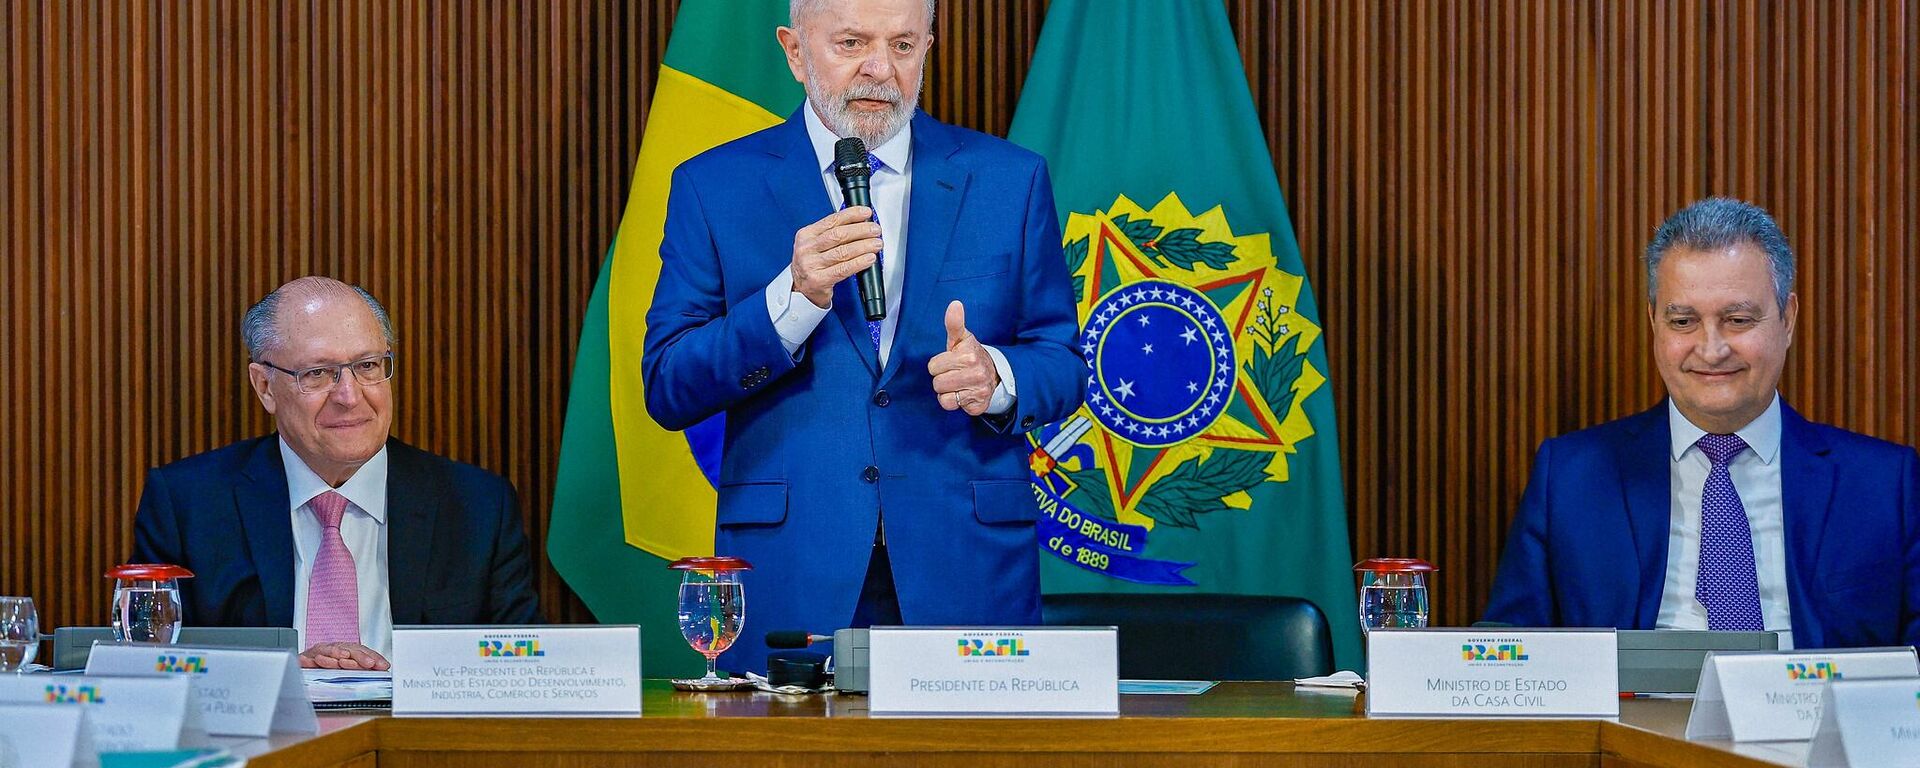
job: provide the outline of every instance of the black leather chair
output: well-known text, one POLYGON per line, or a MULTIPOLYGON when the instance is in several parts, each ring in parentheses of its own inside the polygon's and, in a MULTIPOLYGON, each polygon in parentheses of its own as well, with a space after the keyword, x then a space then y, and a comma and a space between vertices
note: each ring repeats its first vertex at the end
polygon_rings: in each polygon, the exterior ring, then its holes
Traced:
POLYGON ((1046 594, 1042 598, 1044 623, 1057 626, 1118 626, 1118 674, 1127 679, 1279 680, 1330 674, 1333 670, 1333 651, 1327 617, 1310 601, 1296 597, 1174 593, 1106 594, 1108 593, 1046 594))

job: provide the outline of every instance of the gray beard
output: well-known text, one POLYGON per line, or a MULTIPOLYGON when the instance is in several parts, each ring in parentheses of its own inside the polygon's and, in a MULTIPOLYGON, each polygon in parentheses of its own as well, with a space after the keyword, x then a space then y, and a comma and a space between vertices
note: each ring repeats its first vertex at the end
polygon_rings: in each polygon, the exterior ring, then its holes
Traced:
POLYGON ((838 94, 825 91, 810 59, 803 58, 803 68, 807 75, 806 90, 809 102, 826 127, 840 137, 858 137, 872 151, 897 135, 910 121, 917 106, 920 81, 916 81, 914 91, 904 95, 890 84, 855 84, 838 94), (856 113, 847 106, 851 99, 877 99, 891 101, 892 107, 882 114, 856 113))

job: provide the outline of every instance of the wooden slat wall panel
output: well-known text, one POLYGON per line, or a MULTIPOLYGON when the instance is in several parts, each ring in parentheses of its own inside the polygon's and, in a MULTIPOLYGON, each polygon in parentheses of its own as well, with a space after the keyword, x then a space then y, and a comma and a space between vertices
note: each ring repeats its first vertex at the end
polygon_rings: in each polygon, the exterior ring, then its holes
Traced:
POLYGON ((1920 270, 1916 270, 1915 158, 1920 132, 1907 113, 1920 95, 1920 25, 1911 2, 1822 3, 1721 0, 1604 3, 1519 0, 1324 3, 1233 0, 1228 4, 1326 321, 1357 555, 1418 554, 1441 565, 1436 620, 1458 624, 1477 619, 1535 447, 1541 439, 1647 408, 1662 394, 1649 354, 1638 253, 1660 219, 1686 202, 1712 193, 1745 197, 1773 210, 1801 256, 1802 323, 1782 391, 1812 418, 1904 443, 1920 440, 1920 270))
MULTIPOLYGON (((7 0, 0 12, 0 250, 7 280, 0 297, 0 592, 35 594, 49 625, 103 620, 103 569, 123 557, 144 468, 268 429, 245 387, 235 328, 242 307, 287 277, 317 271, 364 284, 391 305, 403 336, 398 434, 419 445, 507 473, 521 491, 538 557, 540 594, 555 621, 591 618, 545 565, 544 536, 571 363, 586 299, 620 212, 675 3, 563 0, 553 2, 7 0)), ((1436 620, 1463 624, 1482 606, 1503 534, 1539 440, 1652 405, 1661 389, 1649 362, 1636 253, 1661 216, 1698 195, 1734 193, 1772 208, 1802 255, 1803 325, 1783 389, 1809 416, 1905 443, 1920 438, 1919 201, 1920 126, 1907 113, 1920 99, 1920 15, 1909 0, 1857 2, 1489 0, 1227 0, 1247 70, 1325 318, 1357 555, 1420 554, 1441 565, 1436 620)), ((1004 135, 1046 11, 1041 0, 944 2, 923 102, 934 115, 1004 135)))
MULTIPOLYGON (((245 305, 292 276, 320 272, 365 285, 390 306, 401 334, 396 431, 404 440, 506 473, 520 490, 536 549, 542 551, 567 385, 583 309, 619 215, 674 4, 593 0, 532 3, 344 2, 0 2, 0 199, 6 334, 0 334, 0 593, 35 595, 48 625, 105 621, 103 571, 130 551, 130 520, 146 468, 271 428, 246 388, 236 321, 245 305)), ((540 556, 540 595, 556 620, 588 618, 540 556)))

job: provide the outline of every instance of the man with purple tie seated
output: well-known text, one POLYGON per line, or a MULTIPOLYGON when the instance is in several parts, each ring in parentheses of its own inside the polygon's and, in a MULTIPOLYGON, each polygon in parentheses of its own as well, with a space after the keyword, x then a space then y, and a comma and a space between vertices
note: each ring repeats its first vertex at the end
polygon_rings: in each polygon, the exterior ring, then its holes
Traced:
POLYGON ((1794 256, 1783 234, 1768 213, 1746 202, 1716 197, 1692 204, 1662 224, 1644 253, 1654 356, 1670 398, 1641 414, 1548 440, 1540 447, 1495 580, 1486 619, 1515 625, 1771 631, 1780 633, 1783 649, 1920 644, 1920 460, 1914 449, 1808 421, 1783 402, 1776 390, 1798 318, 1794 256))
POLYGON ((248 310, 242 322, 251 388, 276 424, 277 434, 248 439, 149 471, 135 523, 134 561, 182 564, 197 575, 181 583, 183 618, 188 626, 288 626, 300 631, 303 667, 385 670, 394 624, 521 624, 539 621, 528 550, 512 486, 497 474, 430 454, 391 438, 395 335, 386 311, 367 291, 324 277, 303 277, 282 286, 248 310))

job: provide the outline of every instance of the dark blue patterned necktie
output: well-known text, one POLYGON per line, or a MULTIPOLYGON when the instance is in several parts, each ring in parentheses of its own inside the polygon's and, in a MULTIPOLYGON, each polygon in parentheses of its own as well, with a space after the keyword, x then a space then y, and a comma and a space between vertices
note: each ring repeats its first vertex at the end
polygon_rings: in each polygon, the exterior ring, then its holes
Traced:
POLYGON ((1713 464, 1703 489, 1700 550, 1695 596, 1707 611, 1709 630, 1758 631, 1763 629, 1751 530, 1744 506, 1731 478, 1729 467, 1730 461, 1749 446, 1738 436, 1707 434, 1695 443, 1713 464))

